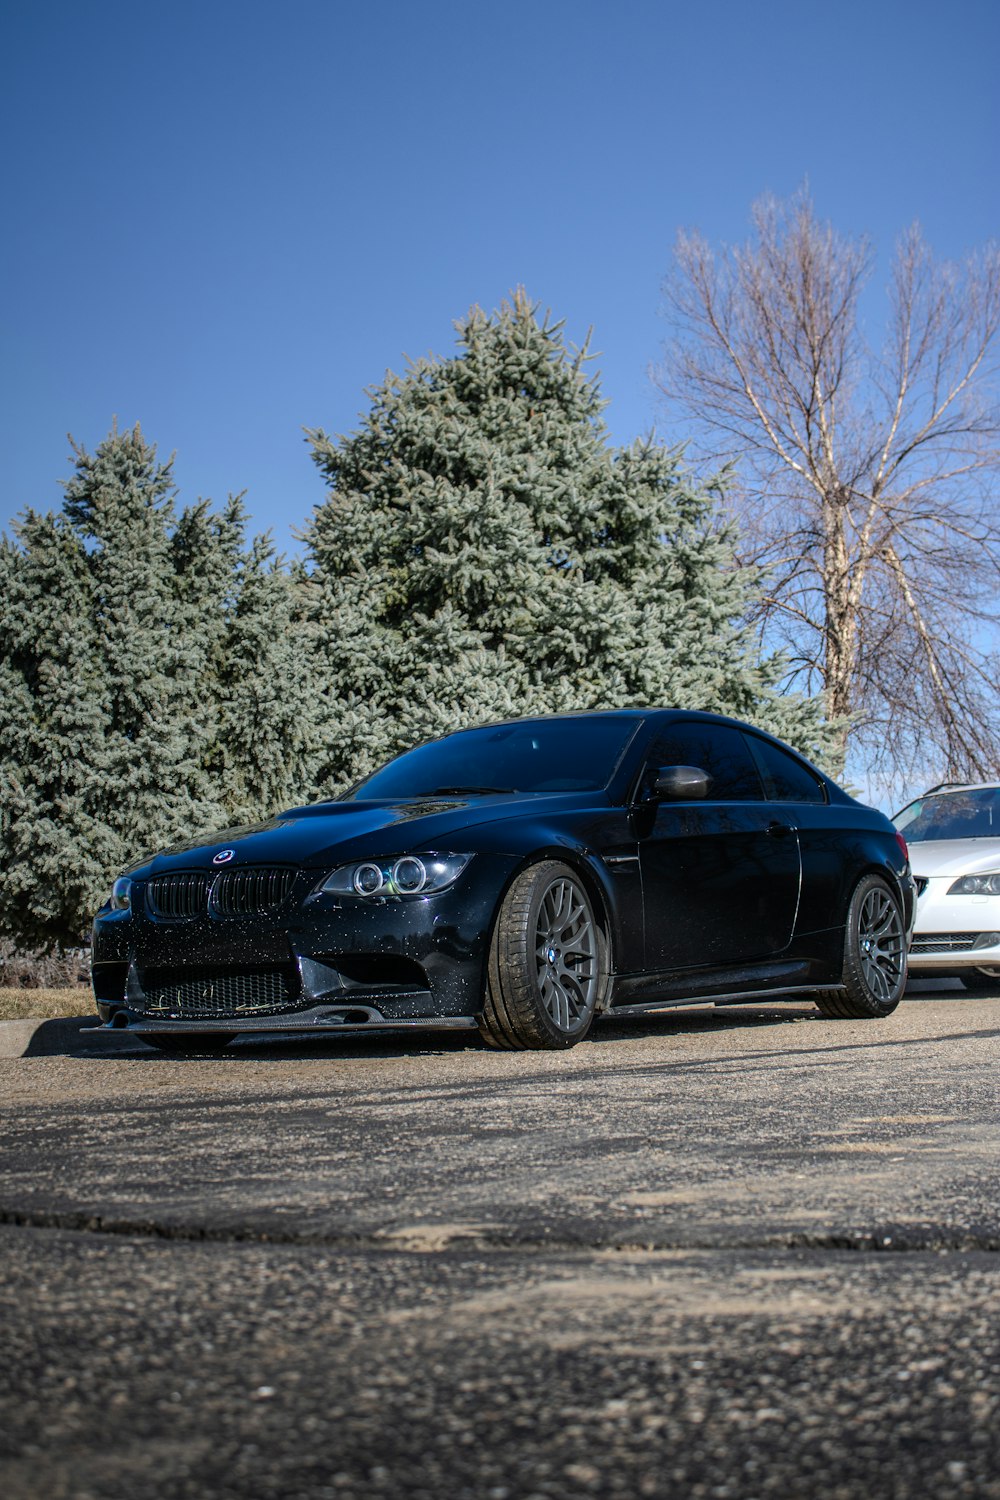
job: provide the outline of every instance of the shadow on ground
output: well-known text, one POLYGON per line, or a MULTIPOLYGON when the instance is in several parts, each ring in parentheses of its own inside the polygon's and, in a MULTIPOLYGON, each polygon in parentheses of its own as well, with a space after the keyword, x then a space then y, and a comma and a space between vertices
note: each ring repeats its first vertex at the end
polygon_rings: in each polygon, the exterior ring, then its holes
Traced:
MULTIPOLYGON (((258 1033, 241 1036, 217 1060, 236 1061, 251 1054, 256 1060, 274 1060, 406 1056, 422 1057, 484 1050, 484 1045, 476 1033, 440 1031, 423 1034, 356 1035, 332 1036, 328 1032, 284 1037, 258 1033)), ((828 1021, 806 1000, 715 1007, 710 1005, 668 1010, 659 1013, 599 1021, 584 1044, 602 1046, 643 1037, 680 1035, 811 1022, 824 1023, 828 1021)), ((49 1056, 161 1058, 165 1055, 128 1034, 94 1030, 98 1018, 86 1016, 49 1020, 38 1023, 13 1023, 25 1028, 24 1058, 49 1056)), ((917 979, 908 986, 905 1003, 957 998, 967 994, 959 979, 917 979)), ((968 994, 971 1009, 979 998, 968 994)))

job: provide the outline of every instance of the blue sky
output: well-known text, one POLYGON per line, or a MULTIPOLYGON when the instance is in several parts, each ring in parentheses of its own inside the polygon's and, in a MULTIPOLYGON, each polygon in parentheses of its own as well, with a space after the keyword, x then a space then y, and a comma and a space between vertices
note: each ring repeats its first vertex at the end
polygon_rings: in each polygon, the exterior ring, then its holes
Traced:
POLYGON ((659 418, 647 372, 662 339, 659 290, 677 227, 698 226, 714 241, 743 238, 750 202, 765 189, 786 196, 807 178, 819 213, 845 232, 869 231, 886 258, 896 233, 916 217, 940 256, 959 256, 998 232, 1000 6, 995 0, 819 5, 566 0, 346 4, 313 0, 34 4, 8 5, 0 41, 4 154, 0 295, 0 528, 25 506, 57 507, 68 468, 67 432, 92 449, 112 425, 138 421, 163 452, 174 450, 182 500, 245 489, 255 529, 272 528, 282 548, 324 492, 301 435, 304 424, 349 431, 365 405, 364 389, 412 356, 452 349, 452 321, 475 302, 493 308, 518 284, 564 319, 575 342, 592 326, 612 437, 627 442, 659 418))

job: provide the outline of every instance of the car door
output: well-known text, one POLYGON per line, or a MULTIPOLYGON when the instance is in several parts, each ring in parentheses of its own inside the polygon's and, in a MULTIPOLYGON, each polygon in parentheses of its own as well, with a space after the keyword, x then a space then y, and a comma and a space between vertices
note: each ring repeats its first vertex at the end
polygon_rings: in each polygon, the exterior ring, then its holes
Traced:
POLYGON ((759 770, 774 817, 796 826, 802 872, 802 883, 796 923, 796 938, 818 931, 825 931, 842 924, 845 907, 845 841, 851 804, 831 810, 823 780, 809 765, 776 744, 749 730, 744 734, 759 770))
POLYGON ((644 775, 647 789, 657 768, 674 765, 692 766, 707 772, 710 784, 703 799, 658 801, 637 819, 645 922, 646 969, 653 972, 705 966, 722 967, 768 958, 785 950, 792 938, 800 886, 800 854, 795 826, 785 809, 779 813, 766 802, 758 770, 744 737, 736 727, 695 720, 670 722, 657 735, 648 750, 644 775))

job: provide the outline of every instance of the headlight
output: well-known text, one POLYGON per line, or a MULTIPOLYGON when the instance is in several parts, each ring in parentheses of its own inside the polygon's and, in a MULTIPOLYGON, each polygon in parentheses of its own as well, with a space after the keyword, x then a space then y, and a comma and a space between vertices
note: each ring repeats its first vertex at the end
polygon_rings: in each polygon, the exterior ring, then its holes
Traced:
POLYGON ((975 895, 1000 895, 1000 872, 969 875, 959 878, 949 887, 948 894, 975 895))
POLYGON ((359 896, 364 898, 427 895, 443 890, 457 879, 473 857, 469 854, 428 854, 409 854, 382 859, 360 861, 337 868, 317 888, 322 893, 359 896))
POLYGON ((131 909, 131 879, 125 876, 117 878, 114 882, 108 903, 111 909, 118 911, 131 909))

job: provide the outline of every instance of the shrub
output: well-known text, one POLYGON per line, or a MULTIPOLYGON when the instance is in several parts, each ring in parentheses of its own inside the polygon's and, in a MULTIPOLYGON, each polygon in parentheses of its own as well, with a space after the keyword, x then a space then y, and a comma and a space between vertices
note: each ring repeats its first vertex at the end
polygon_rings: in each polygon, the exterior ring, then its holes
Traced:
POLYGON ((26 950, 18 947, 12 939, 0 937, 0 988, 53 989, 88 984, 90 979, 89 950, 84 948, 26 950))

